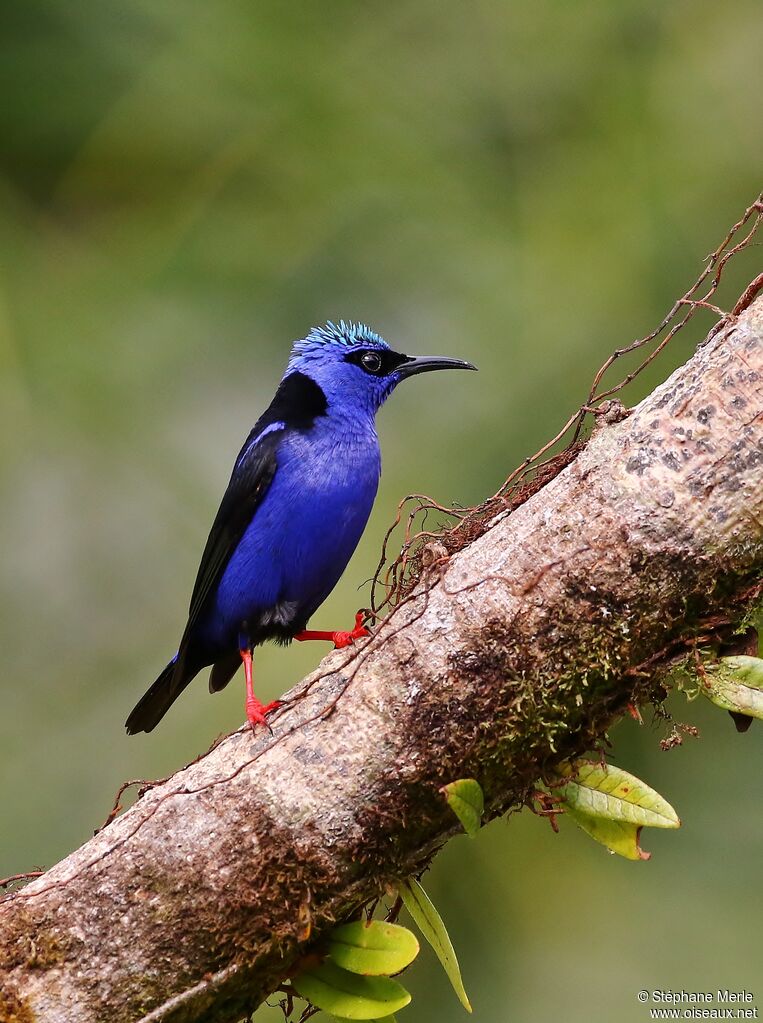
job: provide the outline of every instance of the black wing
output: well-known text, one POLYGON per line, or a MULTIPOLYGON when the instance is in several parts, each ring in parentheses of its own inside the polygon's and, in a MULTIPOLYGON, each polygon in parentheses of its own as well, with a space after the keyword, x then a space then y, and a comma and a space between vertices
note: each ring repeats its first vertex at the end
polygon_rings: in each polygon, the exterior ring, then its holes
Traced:
POLYGON ((275 474, 277 461, 276 454, 284 433, 284 428, 264 430, 258 422, 249 436, 238 457, 229 483, 210 531, 201 560, 190 602, 188 623, 185 632, 186 637, 198 619, 209 595, 217 586, 231 557, 268 490, 275 474))

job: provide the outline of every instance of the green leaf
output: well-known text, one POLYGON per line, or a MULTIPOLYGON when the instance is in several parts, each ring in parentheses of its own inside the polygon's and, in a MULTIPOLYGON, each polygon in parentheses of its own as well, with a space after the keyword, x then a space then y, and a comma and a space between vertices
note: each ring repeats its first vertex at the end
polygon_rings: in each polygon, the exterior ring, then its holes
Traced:
POLYGON ((471 1013, 472 1009, 465 991, 456 955, 444 924, 439 914, 422 887, 412 876, 399 885, 399 893, 407 910, 435 952, 449 979, 456 994, 466 1011, 471 1013))
POLYGON ((721 658, 717 665, 706 666, 699 676, 700 691, 716 705, 733 713, 740 713, 753 718, 763 719, 763 659, 749 656, 740 655, 721 658))
POLYGON ((591 837, 608 848, 613 852, 631 860, 647 860, 651 858, 651 854, 642 850, 639 843, 641 827, 632 823, 589 816, 567 806, 567 814, 575 823, 591 837))
MULTIPOLYGON (((334 1015, 333 1016, 334 1021, 335 1019, 335 1023, 348 1023, 347 1017, 342 1017, 334 1015)), ((392 1016, 385 1017, 386 1023, 396 1023, 396 1018, 393 1014, 392 1016)), ((376 1021, 372 1020, 371 1021, 367 1021, 367 1023, 376 1023, 376 1021)), ((377 1021, 379 1018, 377 1016, 377 1021)))
POLYGON ((409 1003, 411 999, 409 992, 396 981, 386 977, 365 977, 348 972, 328 960, 292 978, 292 985, 297 993, 318 1008, 348 1020, 372 1020, 386 1018, 409 1003))
POLYGON ((331 959, 339 966, 353 973, 365 975, 388 975, 400 972, 412 963, 419 951, 419 944, 414 934, 403 926, 374 920, 358 921, 336 927, 330 932, 328 949, 331 959))
POLYGON ((481 827, 481 820, 484 809, 484 796, 480 784, 474 779, 469 778, 455 781, 444 786, 441 790, 445 795, 449 805, 460 821, 466 833, 471 837, 475 837, 481 827))
POLYGON ((563 769, 562 775, 568 780, 556 791, 571 811, 590 817, 627 823, 639 827, 678 828, 681 823, 673 807, 654 790, 634 776, 616 767, 591 761, 579 760, 563 769))
MULTIPOLYGON (((348 1023, 347 1017, 342 1017, 333 1015, 333 1019, 338 1023, 348 1023)), ((387 1023, 396 1023, 396 1018, 393 1014, 392 1016, 384 1017, 387 1023)), ((371 1021, 367 1021, 367 1023, 376 1023, 376 1021, 372 1020, 371 1021)), ((375 1018, 378 1020, 380 1017, 375 1018)))

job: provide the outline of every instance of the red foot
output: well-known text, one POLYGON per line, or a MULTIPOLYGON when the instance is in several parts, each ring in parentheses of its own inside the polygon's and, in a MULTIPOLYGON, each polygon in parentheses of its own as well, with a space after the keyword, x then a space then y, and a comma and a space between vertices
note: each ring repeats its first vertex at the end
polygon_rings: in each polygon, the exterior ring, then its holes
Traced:
POLYGON ((350 645, 357 639, 369 636, 370 632, 363 624, 363 612, 358 612, 355 617, 355 627, 350 631, 337 631, 332 634, 332 639, 336 649, 343 648, 350 645))
POLYGON ((330 631, 308 630, 298 633, 294 637, 297 641, 316 640, 332 641, 336 650, 351 645, 357 639, 369 636, 370 632, 363 624, 363 612, 358 612, 355 617, 355 627, 350 631, 330 631))
POLYGON ((256 697, 246 700, 246 710, 247 720, 254 731, 256 725, 267 725, 266 717, 272 711, 283 705, 282 701, 276 700, 270 702, 264 706, 256 697))

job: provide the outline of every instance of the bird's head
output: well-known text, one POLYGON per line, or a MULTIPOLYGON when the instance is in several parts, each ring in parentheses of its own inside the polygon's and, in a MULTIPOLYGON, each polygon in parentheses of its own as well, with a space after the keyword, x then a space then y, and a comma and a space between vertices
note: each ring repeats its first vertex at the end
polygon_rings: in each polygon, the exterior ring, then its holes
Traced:
POLYGON ((330 406, 340 405, 374 413, 402 380, 421 373, 444 369, 461 369, 476 370, 475 366, 465 361, 442 357, 412 357, 393 350, 382 337, 363 324, 341 321, 337 325, 330 321, 324 326, 313 328, 307 336, 294 344, 286 373, 299 372, 309 377, 320 386, 330 406))

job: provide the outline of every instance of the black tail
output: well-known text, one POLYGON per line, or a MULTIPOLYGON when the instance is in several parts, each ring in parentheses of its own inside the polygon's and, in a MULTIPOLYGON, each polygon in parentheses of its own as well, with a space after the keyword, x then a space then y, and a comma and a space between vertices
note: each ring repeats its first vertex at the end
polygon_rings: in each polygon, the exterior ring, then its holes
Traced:
POLYGON ((190 682, 204 665, 193 662, 186 656, 179 655, 168 664, 131 712, 126 723, 127 734, 135 734, 139 732, 151 732, 190 682))

